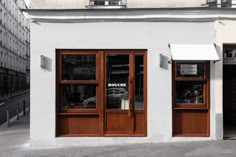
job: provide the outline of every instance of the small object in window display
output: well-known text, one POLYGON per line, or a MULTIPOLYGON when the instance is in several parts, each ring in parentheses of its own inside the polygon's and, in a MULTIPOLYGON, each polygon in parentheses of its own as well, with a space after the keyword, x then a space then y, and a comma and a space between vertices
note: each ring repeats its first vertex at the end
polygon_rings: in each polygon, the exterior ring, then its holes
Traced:
POLYGON ((129 109, 129 100, 124 98, 122 98, 121 101, 121 109, 125 110, 129 109))
POLYGON ((202 91, 199 89, 195 88, 192 92, 190 89, 185 90, 183 97, 184 97, 184 103, 189 103, 202 104, 203 102, 203 98, 202 91))
POLYGON ((184 96, 184 102, 186 103, 190 103, 191 101, 192 94, 190 90, 186 90, 184 96))
POLYGON ((198 104, 203 103, 203 96, 200 91, 201 90, 195 89, 193 92, 194 100, 193 98, 193 103, 194 103, 198 104))

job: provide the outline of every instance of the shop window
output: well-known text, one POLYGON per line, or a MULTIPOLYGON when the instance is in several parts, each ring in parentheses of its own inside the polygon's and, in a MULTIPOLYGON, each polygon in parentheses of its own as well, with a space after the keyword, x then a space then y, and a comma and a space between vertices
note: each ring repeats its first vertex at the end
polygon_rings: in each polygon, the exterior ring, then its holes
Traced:
POLYGON ((144 56, 142 55, 135 55, 135 109, 138 110, 143 110, 144 108, 144 83, 143 85, 144 79, 144 56))
POLYGON ((95 80, 96 78, 96 55, 94 54, 90 55, 62 55, 62 79, 65 80, 95 80))
POLYGON ((71 84, 67 85, 63 85, 62 87, 62 91, 63 109, 74 108, 96 108, 96 86, 94 85, 80 85, 71 84))
POLYGON ((174 71, 175 69, 174 76, 174 89, 173 90, 175 94, 174 95, 174 106, 177 107, 183 106, 192 107, 190 106, 200 107, 207 106, 207 97, 208 91, 209 89, 207 87, 209 76, 208 62, 183 62, 177 61, 176 63, 175 61, 174 71))
POLYGON ((56 136, 139 136, 146 136, 147 130, 146 114, 147 104, 147 96, 146 69, 147 61, 146 50, 57 50, 57 64, 56 62, 57 69, 56 74, 57 78, 56 89, 56 117, 57 121, 56 136))
POLYGON ((203 104, 204 102, 204 82, 200 81, 180 81, 176 82, 176 103, 179 104, 203 104))
POLYGON ((210 106, 210 61, 173 61, 173 67, 172 65, 173 73, 173 86, 172 90, 173 94, 172 100, 173 104, 173 136, 210 136, 210 122, 209 118, 210 112, 209 108, 210 106))
POLYGON ((130 55, 127 54, 123 55, 107 55, 106 58, 106 68, 107 66, 106 73, 107 77, 106 82, 107 80, 106 99, 106 103, 107 101, 106 108, 109 109, 128 109, 128 94, 129 90, 128 86, 129 78, 129 56, 130 55))
POLYGON ((79 111, 83 112, 87 109, 91 110, 92 109, 96 110, 97 98, 96 100, 97 94, 97 86, 98 82, 97 77, 98 74, 96 69, 97 65, 97 59, 98 55, 92 52, 87 54, 81 53, 76 53, 76 54, 68 52, 69 53, 61 53, 59 56, 60 60, 59 64, 61 77, 59 77, 60 95, 61 100, 60 109, 61 112, 70 112, 79 111))

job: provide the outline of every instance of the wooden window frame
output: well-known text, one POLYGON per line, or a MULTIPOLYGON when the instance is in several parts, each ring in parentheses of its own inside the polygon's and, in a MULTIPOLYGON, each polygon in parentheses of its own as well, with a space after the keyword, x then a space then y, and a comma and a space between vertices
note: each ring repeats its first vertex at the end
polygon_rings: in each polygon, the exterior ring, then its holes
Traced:
POLYGON ((86 109, 88 108, 81 108, 65 109, 64 108, 62 112, 62 95, 61 97, 62 93, 61 87, 64 85, 76 85, 74 84, 81 85, 95 85, 96 87, 96 97, 99 93, 98 85, 99 83, 99 64, 100 57, 98 51, 93 51, 95 52, 88 50, 87 52, 86 50, 78 52, 79 51, 67 50, 57 50, 56 56, 57 58, 57 67, 58 65, 57 72, 57 93, 58 91, 57 98, 57 103, 59 103, 57 106, 57 111, 61 111, 56 113, 58 113, 58 115, 97 115, 99 114, 98 109, 98 99, 96 99, 96 108, 86 109), (62 77, 62 55, 96 55, 96 79, 94 80, 63 80, 62 77))
MULTIPOLYGON (((56 137, 80 137, 84 136, 89 137, 95 136, 100 137, 112 136, 119 137, 131 137, 138 136, 142 137, 147 136, 147 50, 141 50, 121 49, 117 50, 103 49, 102 50, 98 49, 57 49, 56 52, 56 112, 56 128, 55 133, 56 137), (104 88, 106 84, 105 61, 105 54, 109 53, 114 54, 130 54, 131 53, 136 54, 140 54, 144 55, 144 78, 143 82, 144 88, 144 110, 134 110, 138 114, 144 113, 144 131, 136 130, 131 134, 125 134, 117 132, 114 134, 110 134, 105 131, 105 128, 107 124, 105 118, 107 110, 105 105, 106 103, 105 94, 106 88, 104 88), (96 80, 62 80, 62 55, 74 55, 79 55, 96 54, 96 80), (62 109, 61 85, 62 86, 67 84, 96 85, 96 108, 92 109, 81 108, 75 109, 76 108, 70 109, 62 109), (86 118, 91 119, 90 124, 92 124, 94 120, 98 126, 98 131, 94 133, 88 132, 90 133, 77 133, 79 134, 69 133, 69 134, 62 132, 65 131, 62 124, 63 124, 67 118, 71 121, 76 121, 72 119, 75 118, 81 119, 86 118), (98 119, 98 123, 97 121, 92 119, 98 119)), ((133 60, 133 64, 136 62, 133 60)), ((77 128, 74 126, 70 126, 73 127, 77 128)))
POLYGON ((210 135, 210 61, 187 61, 181 62, 183 61, 172 61, 172 136, 175 137, 209 137, 210 135), (180 104, 176 104, 176 82, 178 81, 203 81, 204 83, 204 91, 205 89, 204 98, 204 104, 198 104, 190 103, 186 104, 184 103, 180 104), (204 77, 184 77, 178 78, 176 75, 177 69, 176 62, 181 63, 204 63, 204 77))
POLYGON ((172 103, 173 109, 209 109, 210 99, 210 62, 208 61, 187 61, 189 62, 183 61, 185 62, 179 61, 172 61, 172 69, 173 67, 172 73, 173 77, 172 78, 172 95, 173 95, 172 99, 173 105, 172 103), (199 81, 203 82, 204 94, 204 102, 203 104, 185 103, 176 103, 176 82, 178 81, 183 81, 181 82, 188 81, 199 81), (190 64, 199 63, 203 63, 204 65, 204 77, 177 77, 177 64, 180 63, 186 63, 190 64))

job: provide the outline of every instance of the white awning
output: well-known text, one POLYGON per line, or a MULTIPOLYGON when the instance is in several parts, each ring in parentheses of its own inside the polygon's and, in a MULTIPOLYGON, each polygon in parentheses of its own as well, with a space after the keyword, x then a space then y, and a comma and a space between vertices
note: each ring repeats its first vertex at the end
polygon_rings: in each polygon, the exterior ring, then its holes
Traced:
POLYGON ((219 60, 219 58, 215 47, 214 44, 170 44, 171 52, 172 56, 172 60, 215 60, 213 61, 219 60))

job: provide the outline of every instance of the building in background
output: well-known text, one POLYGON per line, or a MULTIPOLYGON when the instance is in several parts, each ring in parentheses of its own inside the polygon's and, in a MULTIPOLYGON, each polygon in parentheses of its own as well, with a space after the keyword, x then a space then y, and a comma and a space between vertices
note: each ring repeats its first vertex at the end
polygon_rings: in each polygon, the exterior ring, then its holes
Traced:
POLYGON ((24 0, 1 0, 0 3, 0 100, 6 98, 10 97, 23 92, 26 90, 29 90, 30 78, 29 79, 30 71, 30 25, 28 20, 26 20, 24 15, 21 9, 26 9, 26 6, 24 0))
MULTIPOLYGON (((235 1, 205 0, 87 0, 69 0, 65 1, 49 0, 31 0, 30 9, 25 10, 31 20, 31 45, 31 116, 30 137, 32 146, 63 145, 101 145, 131 143, 184 141, 203 140, 218 140, 228 136, 227 131, 227 125, 230 124, 231 128, 235 128, 236 124, 235 92, 234 69, 236 62, 235 48, 236 42, 236 16, 235 1), (229 72, 223 74, 223 67, 229 72), (229 84, 223 86, 224 81, 229 84)), ((235 137, 236 130, 232 131, 230 136, 235 137)))

